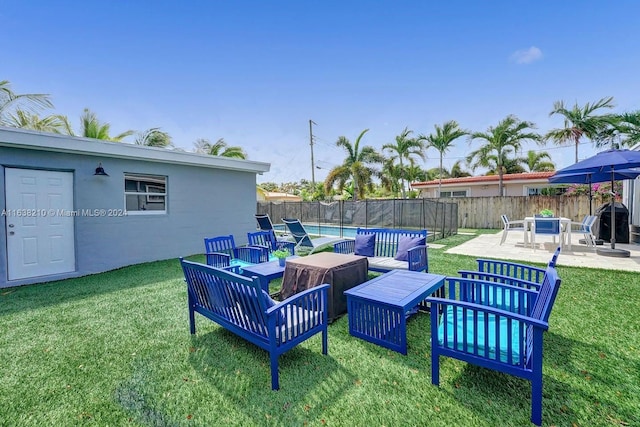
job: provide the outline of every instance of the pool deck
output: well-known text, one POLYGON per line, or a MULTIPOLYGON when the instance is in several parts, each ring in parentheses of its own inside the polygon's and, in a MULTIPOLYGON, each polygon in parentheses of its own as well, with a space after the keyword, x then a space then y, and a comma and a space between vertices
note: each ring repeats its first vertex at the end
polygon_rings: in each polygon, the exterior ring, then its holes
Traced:
MULTIPOLYGON (((445 253, 468 255, 480 258, 490 258, 530 262, 547 263, 550 259, 557 246, 553 244, 551 237, 538 243, 535 251, 529 246, 525 247, 522 233, 514 232, 509 233, 503 245, 499 245, 503 232, 493 234, 483 234, 467 242, 449 249, 445 253)), ((558 260, 558 265, 563 266, 585 267, 603 269, 630 271, 640 271, 640 244, 622 244, 616 243, 616 249, 622 249, 627 250, 631 253, 629 258, 620 258, 603 256, 596 253, 595 249, 589 248, 584 244, 578 243, 578 237, 573 235, 572 249, 563 249, 558 260)), ((610 248, 610 244, 605 242, 601 247, 610 248)))

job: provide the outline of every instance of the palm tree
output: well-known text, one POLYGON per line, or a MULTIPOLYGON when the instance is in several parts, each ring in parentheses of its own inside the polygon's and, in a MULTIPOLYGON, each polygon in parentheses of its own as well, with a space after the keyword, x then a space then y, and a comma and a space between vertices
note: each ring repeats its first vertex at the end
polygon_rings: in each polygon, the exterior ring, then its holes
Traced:
POLYGON ((454 163, 454 164, 451 169, 449 176, 452 178, 466 177, 470 177, 471 173, 462 169, 461 161, 459 160, 454 163))
POLYGON ((633 146, 640 142, 640 110, 638 111, 612 115, 610 122, 610 126, 600 133, 596 139, 596 147, 610 146, 610 148, 618 148, 622 146, 633 146))
POLYGON ((401 188, 402 198, 406 198, 405 182, 406 172, 405 167, 403 164, 403 159, 412 161, 412 156, 417 156, 424 160, 425 157, 422 151, 424 146, 421 138, 410 138, 409 135, 414 132, 405 127, 401 134, 395 137, 395 144, 391 143, 382 145, 382 148, 390 151, 396 153, 400 168, 401 176, 401 188))
POLYGON ((603 130, 611 124, 612 115, 599 115, 593 114, 598 110, 604 108, 613 108, 613 97, 605 97, 593 104, 587 103, 584 107, 580 108, 576 102, 571 110, 566 108, 563 101, 556 101, 552 110, 549 114, 549 116, 556 114, 564 116, 564 128, 557 129, 553 129, 546 134, 544 138, 545 140, 549 139, 560 145, 573 142, 575 145, 575 162, 578 163, 578 148, 581 138, 584 136, 592 140, 596 140, 603 130))
POLYGON ((96 114, 91 111, 87 108, 85 108, 81 117, 81 132, 80 136, 88 138, 91 138, 116 142, 120 142, 125 138, 135 133, 132 129, 121 133, 115 136, 110 136, 110 123, 103 123, 97 118, 96 114))
POLYGON ((501 154, 501 160, 498 162, 497 155, 491 153, 489 156, 490 164, 494 165, 487 171, 486 175, 498 175, 499 168, 497 166, 498 164, 502 164, 501 168, 504 174, 509 174, 524 173, 525 169, 522 165, 526 159, 512 156, 513 150, 510 148, 506 148, 501 154))
POLYGON ((397 198, 400 191, 400 181, 402 174, 402 172, 399 165, 395 163, 396 157, 392 156, 384 159, 382 169, 380 176, 381 186, 392 194, 394 198, 397 198))
POLYGON ((551 160, 551 156, 546 152, 538 152, 531 150, 529 150, 526 157, 523 159, 528 168, 529 172, 536 172, 555 171, 555 164, 551 160))
POLYGON ((5 124, 6 126, 34 130, 42 132, 48 132, 68 135, 72 133, 70 125, 66 116, 60 115, 53 115, 42 117, 35 113, 31 113, 25 110, 18 109, 14 113, 10 113, 5 124))
POLYGON ((201 154, 206 154, 214 156, 218 156, 241 159, 247 159, 247 153, 239 146, 230 146, 225 142, 223 138, 218 139, 214 144, 211 144, 209 140, 201 138, 196 140, 195 145, 195 152, 201 154))
POLYGON ((384 162, 384 157, 375 151, 374 147, 368 146, 359 147, 361 140, 364 135, 370 129, 365 129, 360 134, 353 145, 350 142, 346 137, 340 136, 336 142, 336 146, 344 148, 347 153, 347 156, 341 165, 333 168, 329 173, 325 181, 325 192, 328 194, 336 182, 338 185, 338 189, 341 193, 350 180, 353 187, 353 199, 364 198, 366 188, 372 188, 372 178, 377 172, 374 168, 375 164, 384 162))
POLYGON ((438 194, 440 194, 442 177, 443 177, 443 155, 452 147, 455 140, 463 136, 468 134, 468 131, 461 129, 456 121, 452 120, 447 122, 446 122, 441 126, 435 124, 435 134, 433 133, 425 137, 427 144, 427 148, 432 147, 436 149, 439 153, 440 161, 439 166, 440 172, 439 177, 438 194))
POLYGON ((540 135, 534 132, 530 132, 527 130, 534 128, 533 122, 521 121, 515 115, 510 115, 498 123, 497 127, 489 127, 486 132, 474 132, 470 134, 471 141, 478 139, 486 141, 486 144, 471 153, 467 157, 467 162, 474 171, 479 167, 483 167, 495 170, 499 177, 499 195, 504 196, 503 185, 503 176, 505 172, 505 161, 506 155, 511 148, 516 152, 521 149, 522 142, 528 140, 540 142, 540 135))
POLYGON ((135 142, 138 145, 142 145, 146 146, 153 147, 167 148, 172 146, 172 140, 170 135, 166 132, 160 130, 157 126, 156 128, 151 128, 137 135, 135 142))
POLYGON ((2 80, 0 83, 0 126, 11 126, 12 116, 14 116, 20 111, 25 111, 28 113, 35 113, 43 109, 52 108, 54 107, 47 94, 17 94, 12 91, 8 80, 2 80))

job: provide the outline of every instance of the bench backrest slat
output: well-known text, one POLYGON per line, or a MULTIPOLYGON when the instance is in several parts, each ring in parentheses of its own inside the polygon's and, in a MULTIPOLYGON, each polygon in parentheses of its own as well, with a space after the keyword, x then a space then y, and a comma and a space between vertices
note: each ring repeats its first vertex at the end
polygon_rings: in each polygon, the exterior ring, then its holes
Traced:
POLYGON ((358 228, 355 234, 363 234, 367 235, 372 234, 376 234, 375 243, 375 256, 384 257, 394 257, 397 252, 399 238, 405 236, 414 238, 417 237, 423 237, 426 245, 427 229, 417 230, 396 229, 378 228, 358 228))
POLYGON ((203 308, 212 314, 261 336, 267 337, 266 316, 266 306, 260 284, 257 279, 249 278, 224 270, 200 264, 182 260, 182 266, 187 284, 190 301, 195 307, 203 308))

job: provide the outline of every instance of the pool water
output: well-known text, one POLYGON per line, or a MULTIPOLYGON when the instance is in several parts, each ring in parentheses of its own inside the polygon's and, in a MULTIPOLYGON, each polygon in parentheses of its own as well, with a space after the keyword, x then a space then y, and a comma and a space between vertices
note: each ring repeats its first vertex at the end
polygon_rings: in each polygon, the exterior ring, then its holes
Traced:
MULTIPOLYGON (((327 236, 336 237, 355 238, 357 227, 342 227, 342 235, 340 234, 341 227, 337 226, 327 225, 307 224, 303 224, 306 231, 311 235, 327 236)), ((283 224, 274 225, 274 230, 279 231, 286 232, 287 230, 283 224)))

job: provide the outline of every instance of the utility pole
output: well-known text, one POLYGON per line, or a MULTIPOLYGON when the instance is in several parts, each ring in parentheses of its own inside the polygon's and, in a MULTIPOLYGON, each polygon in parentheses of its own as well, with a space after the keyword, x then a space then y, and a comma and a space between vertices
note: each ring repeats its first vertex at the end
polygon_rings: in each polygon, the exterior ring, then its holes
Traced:
POLYGON ((312 127, 314 124, 318 125, 310 119, 309 122, 310 145, 311 149, 311 173, 312 185, 315 192, 315 169, 314 156, 313 149, 314 137, 312 127))

